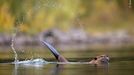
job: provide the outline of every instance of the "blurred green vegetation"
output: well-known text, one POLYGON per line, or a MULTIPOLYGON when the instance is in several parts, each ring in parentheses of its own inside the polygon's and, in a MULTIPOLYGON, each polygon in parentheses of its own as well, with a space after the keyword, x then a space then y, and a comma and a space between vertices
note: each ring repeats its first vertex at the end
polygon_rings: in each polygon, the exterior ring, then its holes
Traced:
POLYGON ((35 34, 42 31, 46 29, 53 28, 58 28, 62 30, 66 30, 76 26, 79 27, 81 27, 82 26, 85 30, 90 31, 111 31, 120 29, 127 30, 133 33, 134 32, 133 30, 134 12, 133 13, 134 7, 133 9, 134 0, 131 0, 131 4, 131 6, 129 2, 130 0, 0 0, 0 32, 3 33, 11 33, 14 28, 14 27, 19 25, 20 29, 20 31, 26 33, 35 34))

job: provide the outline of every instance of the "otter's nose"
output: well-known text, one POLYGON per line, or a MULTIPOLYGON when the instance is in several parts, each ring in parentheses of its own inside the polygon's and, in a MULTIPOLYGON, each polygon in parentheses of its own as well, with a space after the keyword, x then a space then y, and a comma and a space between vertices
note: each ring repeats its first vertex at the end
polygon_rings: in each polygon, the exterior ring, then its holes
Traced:
POLYGON ((108 56, 104 56, 101 60, 102 63, 104 64, 109 63, 109 59, 110 60, 108 56))

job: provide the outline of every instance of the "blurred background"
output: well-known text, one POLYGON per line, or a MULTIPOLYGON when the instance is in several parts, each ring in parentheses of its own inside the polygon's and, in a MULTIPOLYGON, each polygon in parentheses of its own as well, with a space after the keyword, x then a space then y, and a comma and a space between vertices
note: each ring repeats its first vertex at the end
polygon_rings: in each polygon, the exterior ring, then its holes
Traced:
POLYGON ((134 64, 134 25, 134 0, 0 0, 0 75, 24 75, 22 74, 29 75, 45 75, 43 74, 52 75, 59 75, 58 72, 60 73, 60 75, 74 74, 79 75, 86 75, 90 73, 92 75, 100 75, 98 74, 105 75, 129 75, 134 74, 134 67, 131 66, 134 64), (52 54, 39 40, 46 40, 51 44, 66 58, 70 61, 74 61, 87 62, 91 60, 96 56, 104 54, 108 55, 110 58, 109 67, 102 68, 86 64, 70 64, 62 65, 66 68, 59 68, 63 70, 61 72, 58 71, 57 64, 49 64, 45 65, 45 64, 36 63, 22 64, 14 64, 9 62, 25 60, 32 61, 32 59, 44 59, 47 61, 57 61, 52 54))
MULTIPOLYGON (((11 46, 11 39, 14 39, 14 47, 18 50, 26 50, 21 47, 32 50, 31 49, 26 47, 29 46, 33 46, 30 48, 41 46, 40 40, 46 40, 53 45, 62 50, 78 50, 76 49, 82 50, 86 50, 90 48, 96 49, 108 49, 130 47, 128 48, 133 47, 134 43, 134 31, 133 27, 134 17, 134 7, 133 9, 134 0, 0 0, 0 47, 2 48, 6 48, 11 46), (16 34, 15 38, 13 35, 16 34)), ((6 49, 1 49, 1 51, 5 50, 6 49)), ((12 49, 7 49, 10 50, 12 49)))
POLYGON ((122 30, 126 31, 130 33, 133 33, 133 24, 132 24, 134 19, 133 16, 133 9, 134 11, 133 5, 132 7, 134 1, 128 0, 100 0, 102 1, 96 0, 71 0, 27 0, 0 0, 0 32, 3 33, 11 33, 15 26, 19 25, 21 33, 32 34, 37 34, 47 29, 56 28, 57 28, 63 31, 66 31, 74 27, 83 28, 86 32, 97 33, 115 31, 122 30))

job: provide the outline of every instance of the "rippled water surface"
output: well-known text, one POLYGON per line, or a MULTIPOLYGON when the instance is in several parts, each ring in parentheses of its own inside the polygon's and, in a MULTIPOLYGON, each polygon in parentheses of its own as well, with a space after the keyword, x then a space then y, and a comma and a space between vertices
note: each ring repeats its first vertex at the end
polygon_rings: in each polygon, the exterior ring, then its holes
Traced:
MULTIPOLYGON (((40 49, 38 53, 37 51, 32 52, 34 54, 31 54, 31 52, 20 52, 17 54, 21 55, 19 57, 19 59, 24 61, 24 59, 27 61, 30 54, 31 58, 35 58, 42 59, 41 60, 37 60, 34 62, 26 64, 15 64, 11 62, 13 62, 12 58, 10 59, 7 57, 7 59, 6 58, 7 55, 10 54, 10 53, 6 52, 1 52, 1 56, 5 57, 6 60, 3 60, 5 59, 1 59, 0 68, 0 75, 133 75, 134 73, 134 50, 130 49, 125 50, 125 49, 123 50, 106 50, 108 51, 101 50, 100 52, 100 50, 76 51, 67 51, 65 52, 61 51, 62 56, 63 55, 73 63, 61 64, 56 63, 56 61, 53 56, 52 56, 50 52, 42 52, 40 49), (95 56, 101 54, 108 54, 110 58, 110 62, 108 66, 96 66, 88 64, 85 63, 90 60, 95 56), (86 62, 84 63, 79 63, 77 62, 86 62), (44 63, 42 60, 46 60, 44 63), (36 52, 36 56, 35 54, 34 52, 36 52), (26 56, 27 58, 26 60, 25 58, 26 56), (25 57, 24 58, 20 58, 23 57, 25 57), (75 63, 76 61, 76 65, 75 63), (32 55, 34 56, 31 56, 32 55), (49 63, 50 62, 52 63, 49 63)), ((11 53, 11 56, 11 57, 13 56, 11 53)), ((33 60, 35 59, 30 59, 33 60)))

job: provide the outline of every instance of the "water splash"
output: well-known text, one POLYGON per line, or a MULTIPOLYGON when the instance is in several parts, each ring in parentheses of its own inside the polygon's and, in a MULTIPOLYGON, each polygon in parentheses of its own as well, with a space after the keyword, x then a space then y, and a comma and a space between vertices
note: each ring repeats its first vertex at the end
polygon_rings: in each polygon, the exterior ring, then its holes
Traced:
POLYGON ((18 56, 16 51, 14 47, 14 42, 17 32, 17 28, 15 28, 15 31, 12 36, 11 44, 11 48, 14 53, 14 60, 15 58, 14 62, 18 62, 19 60, 18 61, 18 56))
POLYGON ((15 64, 47 64, 48 62, 43 59, 39 58, 35 59, 26 60, 13 63, 15 64))

